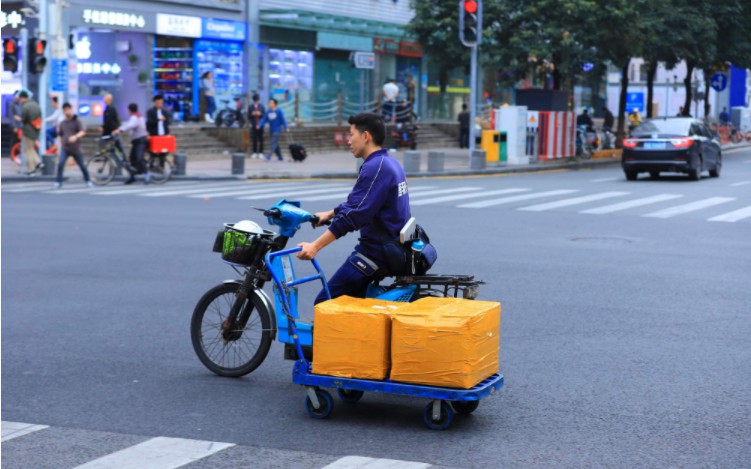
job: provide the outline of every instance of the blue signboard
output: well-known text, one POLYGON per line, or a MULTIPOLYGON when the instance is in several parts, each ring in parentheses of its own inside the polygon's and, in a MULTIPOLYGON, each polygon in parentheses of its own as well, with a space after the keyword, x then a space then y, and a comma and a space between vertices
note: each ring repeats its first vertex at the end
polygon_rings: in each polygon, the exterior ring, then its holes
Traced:
POLYGON ((204 18, 202 26, 202 38, 211 39, 216 39, 236 41, 245 41, 247 37, 247 23, 241 22, 209 18, 204 18))
POLYGON ((66 92, 68 89, 68 77, 67 60, 63 59, 52 59, 51 62, 50 87, 52 92, 66 92))
POLYGON ((631 113, 635 108, 638 109, 640 113, 644 113, 645 107, 644 92, 628 92, 626 98, 626 112, 631 113))
POLYGON ((721 92, 727 87, 728 81, 727 77, 721 73, 716 73, 712 76, 710 84, 712 88, 716 91, 721 92))

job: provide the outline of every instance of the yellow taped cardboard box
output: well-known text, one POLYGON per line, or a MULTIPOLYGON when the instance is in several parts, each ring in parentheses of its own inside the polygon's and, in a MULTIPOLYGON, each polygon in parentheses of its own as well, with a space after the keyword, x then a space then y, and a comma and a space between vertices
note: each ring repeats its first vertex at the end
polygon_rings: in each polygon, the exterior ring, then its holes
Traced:
POLYGON ((412 303, 403 303, 343 296, 316 305, 315 312, 313 373, 350 378, 383 380, 390 376, 391 381, 458 388, 470 388, 499 370, 498 359, 500 340, 500 303, 452 298, 424 298, 412 303))
POLYGON ((388 377, 390 362, 391 313, 405 306, 407 303, 402 303, 371 299, 363 299, 344 296, 323 302, 315 306, 313 337, 313 359, 312 373, 350 378, 383 380, 388 377))
POLYGON ((501 304, 497 302, 478 301, 455 298, 429 298, 407 304, 392 316, 391 349, 392 367, 390 377, 391 381, 437 386, 468 389, 497 372, 499 368, 500 326, 501 304))

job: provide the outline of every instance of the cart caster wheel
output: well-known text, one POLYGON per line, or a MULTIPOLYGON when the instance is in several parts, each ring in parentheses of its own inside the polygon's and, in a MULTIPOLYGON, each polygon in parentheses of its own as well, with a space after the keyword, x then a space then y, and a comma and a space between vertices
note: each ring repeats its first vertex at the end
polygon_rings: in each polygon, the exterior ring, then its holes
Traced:
POLYGON ((472 413, 477 409, 479 405, 479 401, 452 401, 452 406, 455 411, 456 412, 463 415, 467 415, 472 413))
POLYGON ((333 399, 330 393, 324 390, 316 389, 315 392, 319 402, 319 409, 315 408, 309 396, 306 396, 305 401, 305 407, 309 416, 315 419, 326 419, 332 414, 334 404, 333 399))
POLYGON ((425 408, 423 414, 423 420, 427 427, 433 430, 445 430, 450 426, 453 420, 454 412, 450 405, 446 402, 442 401, 440 403, 440 414, 438 419, 434 419, 433 411, 434 403, 430 402, 425 408))
POLYGON ((346 403, 351 404, 357 403, 363 396, 365 392, 358 390, 352 390, 338 389, 338 394, 341 400, 346 403))

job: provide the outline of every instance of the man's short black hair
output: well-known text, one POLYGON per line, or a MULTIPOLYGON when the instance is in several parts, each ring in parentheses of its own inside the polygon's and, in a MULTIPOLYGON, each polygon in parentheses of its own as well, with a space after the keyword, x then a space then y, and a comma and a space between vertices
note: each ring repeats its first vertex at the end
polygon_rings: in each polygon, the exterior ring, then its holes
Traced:
POLYGON ((139 112, 138 111, 138 107, 136 103, 130 103, 128 106, 128 110, 133 113, 139 112))
POLYGON ((254 101, 258 101, 260 98, 258 94, 254 94, 252 97, 253 102, 254 101))
POLYGON ((69 102, 65 102, 62 106, 63 111, 64 110, 67 109, 72 108, 72 106, 69 102))
POLYGON ((27 92, 25 91, 21 91, 18 95, 19 98, 28 98, 29 96, 27 92))
POLYGON ((466 103, 464 103, 463 105, 462 103, 462 108, 463 110, 467 110, 468 107, 466 103))
POLYGON ((382 146, 385 140, 386 132, 383 118, 377 114, 371 113, 361 113, 348 118, 349 125, 354 125, 359 132, 363 132, 367 131, 371 134, 373 141, 376 146, 382 146))
POLYGON ((153 98, 153 101, 162 100, 164 99, 163 95, 159 94, 155 94, 153 98))
POLYGON ((268 101, 273 102, 274 102, 275 105, 278 105, 278 103, 277 99, 273 98, 269 98, 271 99, 268 101))
POLYGON ((57 96, 53 96, 51 99, 52 102, 57 103, 58 103, 58 98, 57 96))

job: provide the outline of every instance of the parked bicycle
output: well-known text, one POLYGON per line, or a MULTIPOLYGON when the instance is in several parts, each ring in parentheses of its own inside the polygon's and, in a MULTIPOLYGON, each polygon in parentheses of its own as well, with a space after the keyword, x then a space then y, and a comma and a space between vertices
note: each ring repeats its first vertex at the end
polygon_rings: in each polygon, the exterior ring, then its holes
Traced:
POLYGON ((244 127, 245 123, 245 119, 243 112, 244 107, 242 103, 242 95, 236 95, 233 97, 234 101, 234 109, 230 104, 231 100, 221 100, 225 107, 218 112, 215 118, 215 125, 218 127, 226 126, 227 127, 233 127, 236 123, 238 127, 244 127))
MULTIPOLYGON (((100 148, 96 154, 87 161, 87 166, 92 182, 97 185, 105 185, 112 181, 116 174, 120 173, 124 169, 135 174, 137 171, 127 160, 126 156, 121 152, 116 144, 119 140, 119 137, 109 135, 100 137, 100 148)), ((172 165, 167 158, 168 154, 164 153, 159 153, 146 158, 147 167, 151 174, 150 182, 156 184, 162 184, 171 178, 172 165)))
MULTIPOLYGON (((11 148, 10 158, 13 163, 19 166, 22 166, 21 149, 22 129, 14 129, 15 135, 15 142, 11 148)), ((55 143, 53 141, 51 145, 45 153, 49 155, 55 155, 58 153, 58 149, 55 143)), ((38 153, 40 149, 40 143, 37 141, 35 141, 35 146, 38 153)))

